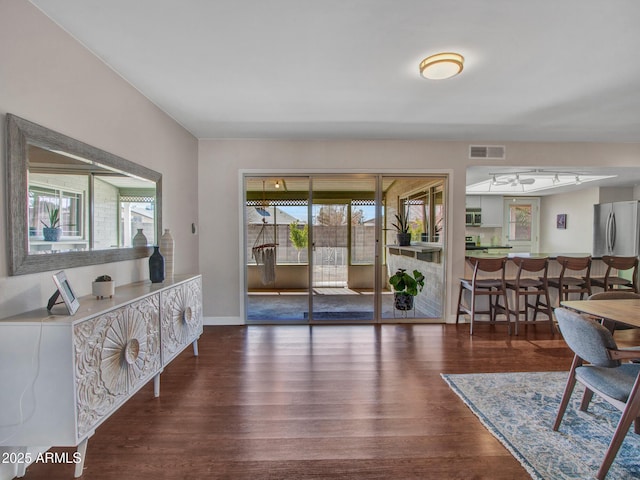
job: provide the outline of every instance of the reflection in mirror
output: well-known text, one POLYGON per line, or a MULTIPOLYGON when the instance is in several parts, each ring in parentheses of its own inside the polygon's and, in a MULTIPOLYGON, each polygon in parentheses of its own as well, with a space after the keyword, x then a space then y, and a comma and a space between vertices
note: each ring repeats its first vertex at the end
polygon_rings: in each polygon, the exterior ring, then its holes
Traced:
POLYGON ((156 245, 161 225, 161 174, 9 114, 7 118, 7 165, 10 214, 9 218, 11 275, 145 257, 150 253, 145 246, 134 248, 133 237, 141 232, 145 239, 142 245, 156 245))
POLYGON ((117 170, 107 168, 85 159, 75 158, 29 144, 28 148, 29 250, 30 254, 132 247, 132 237, 141 229, 149 244, 155 244, 155 184, 147 180, 133 177, 117 170))

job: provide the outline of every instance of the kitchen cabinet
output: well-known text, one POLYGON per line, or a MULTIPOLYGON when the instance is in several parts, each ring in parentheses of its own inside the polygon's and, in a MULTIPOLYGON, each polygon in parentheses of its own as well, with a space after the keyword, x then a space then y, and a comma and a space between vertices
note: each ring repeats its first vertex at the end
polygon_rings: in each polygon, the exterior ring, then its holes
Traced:
POLYGON ((484 227, 503 227, 503 196, 481 196, 482 221, 481 226, 484 227))
POLYGON ((479 195, 467 195, 466 198, 465 205, 466 203, 466 208, 481 208, 481 196, 479 195))
POLYGON ((481 208, 481 227, 503 227, 503 213, 504 209, 503 204, 503 197, 500 195, 466 195, 466 208, 481 208))

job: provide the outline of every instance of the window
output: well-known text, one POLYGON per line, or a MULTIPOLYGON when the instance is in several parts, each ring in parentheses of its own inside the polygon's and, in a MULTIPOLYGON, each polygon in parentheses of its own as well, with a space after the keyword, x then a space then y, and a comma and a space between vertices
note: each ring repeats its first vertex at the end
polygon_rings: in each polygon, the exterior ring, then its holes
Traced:
MULTIPOLYGON (((157 245, 155 221, 155 197, 151 194, 142 192, 140 193, 134 193, 128 192, 124 189, 120 189, 118 199, 120 206, 120 223, 119 227, 120 233, 119 245, 126 247, 132 247, 132 239, 140 229, 147 239, 147 245, 157 245)), ((108 231, 113 229, 109 227, 109 222, 105 220, 101 225, 96 225, 96 230, 101 227, 107 230, 98 235, 100 238, 108 238, 108 231)), ((102 204, 109 205, 106 201, 102 204)), ((108 244, 103 247, 108 249, 108 244)))
POLYGON ((414 193, 402 199, 402 208, 407 208, 408 214, 409 227, 411 235, 411 241, 436 242, 442 242, 442 238, 441 234, 443 230, 444 224, 443 192, 441 184, 429 187, 425 190, 414 193))
POLYGON ((271 243, 277 243, 276 258, 277 264, 308 264, 308 232, 307 217, 308 203, 306 199, 285 199, 281 200, 259 201, 246 200, 246 213, 247 257, 249 264, 255 263, 251 249, 255 246, 271 243))
POLYGON ((62 229, 62 237, 67 238, 84 238, 83 221, 83 193, 35 185, 30 185, 28 190, 29 200, 29 237, 41 237, 45 226, 56 227, 50 224, 49 212, 59 208, 59 223, 57 226, 62 229))
POLYGON ((519 241, 530 241, 532 238, 532 205, 509 205, 509 221, 508 228, 510 240, 519 241))
POLYGON ((351 265, 361 265, 374 264, 375 260, 375 202, 372 200, 351 200, 351 265))

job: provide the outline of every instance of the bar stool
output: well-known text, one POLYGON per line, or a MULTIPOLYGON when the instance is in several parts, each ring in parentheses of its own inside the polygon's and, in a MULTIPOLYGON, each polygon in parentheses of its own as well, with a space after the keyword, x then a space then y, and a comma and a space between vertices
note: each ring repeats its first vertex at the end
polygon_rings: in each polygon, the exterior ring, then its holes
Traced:
POLYGON ((591 294, 590 273, 592 256, 580 257, 574 257, 558 256, 557 261, 561 266, 560 277, 548 278, 548 287, 558 289, 558 306, 563 299, 568 301, 570 293, 579 293, 582 300, 585 294, 589 297, 591 294), (571 272, 582 272, 581 277, 571 276, 571 272))
POLYGON ((509 314, 515 316, 515 335, 519 334, 519 323, 531 324, 536 323, 536 319, 538 312, 542 312, 547 315, 550 326, 551 333, 554 333, 554 325, 548 288, 548 265, 549 261, 548 257, 538 258, 515 257, 511 260, 518 266, 518 270, 515 279, 506 281, 506 289, 514 292, 515 302, 514 308, 509 310, 509 314), (528 313, 529 309, 533 309, 533 316, 532 320, 528 320, 528 313), (520 296, 524 297, 524 302, 523 309, 520 309, 520 296), (529 296, 536 296, 535 304, 529 302, 529 296), (538 278, 522 275, 539 274, 538 278), (524 321, 520 321, 520 314, 524 314, 524 321), (544 298, 544 302, 540 300, 542 295, 544 298))
POLYGON ((639 262, 638 257, 610 256, 603 256, 602 261, 607 265, 607 269, 603 278, 591 278, 591 286, 597 286, 602 288, 606 291, 613 290, 624 290, 638 293, 638 268, 639 262), (631 280, 619 276, 611 275, 614 269, 618 272, 632 270, 631 276, 631 280))
POLYGON ((491 317, 489 323, 496 324, 496 317, 499 310, 505 314, 508 326, 508 334, 511 335, 511 327, 509 319, 507 294, 506 296, 505 268, 507 257, 499 257, 497 258, 471 258, 467 260, 473 267, 473 274, 471 279, 460 278, 460 285, 456 320, 456 324, 458 323, 460 314, 466 314, 470 315, 470 335, 473 335, 473 328, 476 314, 487 314, 491 317), (489 305, 487 310, 477 310, 476 305, 476 301, 478 296, 488 297, 489 305), (500 277, 496 278, 479 278, 477 274, 484 273, 495 273, 500 271, 500 277), (463 292, 466 290, 470 292, 471 298, 468 306, 462 303, 463 292), (504 305, 499 305, 499 298, 503 297, 504 305), (492 297, 495 297, 495 303, 492 303, 492 297))

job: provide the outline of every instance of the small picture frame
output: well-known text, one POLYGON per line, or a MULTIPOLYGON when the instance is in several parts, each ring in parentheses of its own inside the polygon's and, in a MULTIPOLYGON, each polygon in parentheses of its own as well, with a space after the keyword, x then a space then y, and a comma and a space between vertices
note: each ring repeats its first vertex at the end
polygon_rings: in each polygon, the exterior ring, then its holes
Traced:
POLYGON ((566 229, 567 215, 568 214, 558 214, 557 216, 556 223, 557 229, 566 229))
POLYGON ((56 300, 60 295, 70 315, 75 314, 79 307, 79 302, 68 280, 64 271, 60 271, 53 275, 53 280, 56 285, 57 290, 49 300, 49 302, 46 309, 50 311, 52 307, 56 304, 56 300))

